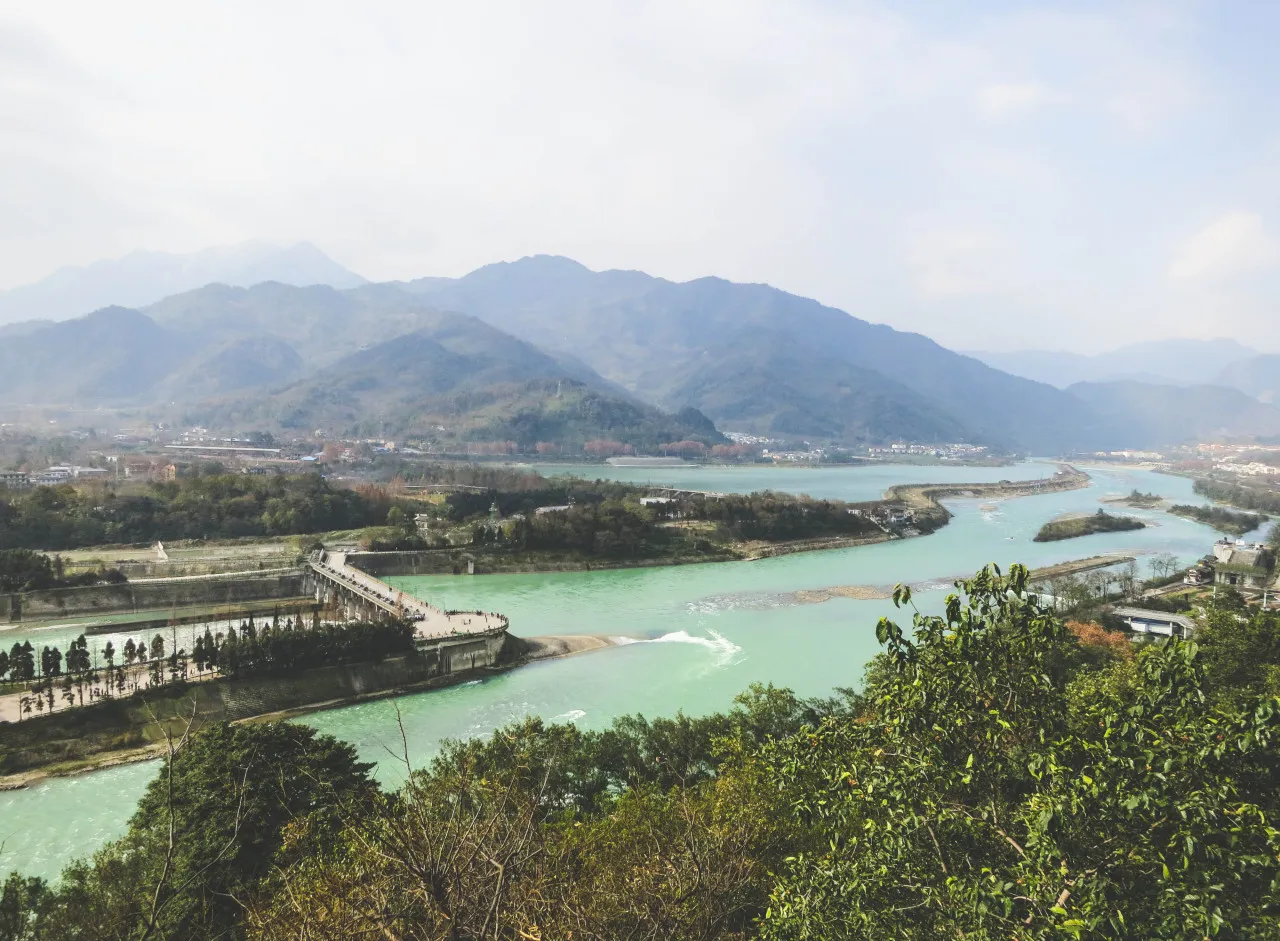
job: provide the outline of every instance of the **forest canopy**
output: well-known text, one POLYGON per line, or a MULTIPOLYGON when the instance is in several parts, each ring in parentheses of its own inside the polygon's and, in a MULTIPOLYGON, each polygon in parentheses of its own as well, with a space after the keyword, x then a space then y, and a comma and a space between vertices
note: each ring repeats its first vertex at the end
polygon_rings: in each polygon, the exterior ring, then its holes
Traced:
POLYGON ((108 487, 102 490, 61 485, 8 494, 0 499, 0 549, 19 548, 58 550, 109 544, 145 543, 160 540, 232 538, 314 533, 383 523, 392 503, 386 494, 337 488, 317 474, 254 476, 214 473, 149 484, 143 492, 124 492, 108 487))

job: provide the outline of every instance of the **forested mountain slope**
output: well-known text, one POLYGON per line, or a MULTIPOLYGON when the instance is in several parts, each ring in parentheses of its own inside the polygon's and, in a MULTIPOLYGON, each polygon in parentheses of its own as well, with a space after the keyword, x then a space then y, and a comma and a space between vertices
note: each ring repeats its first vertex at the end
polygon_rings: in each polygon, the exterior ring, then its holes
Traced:
POLYGON ((712 277, 679 284, 631 271, 594 272, 567 259, 543 256, 483 268, 458 280, 428 279, 403 285, 438 306, 471 313, 546 348, 571 350, 605 377, 662 406, 694 405, 719 422, 734 420, 745 431, 859 438, 875 427, 888 428, 893 421, 866 422, 868 411, 912 417, 887 434, 931 440, 954 436, 1025 449, 1055 449, 1093 436, 1103 424, 1078 400, 1057 389, 1006 374, 944 348, 925 337, 862 321, 834 308, 760 284, 738 284, 712 277), (779 334, 790 339, 781 385, 768 379, 776 370, 761 371, 760 358, 779 334), (720 394, 725 382, 771 399, 768 407, 750 410, 737 407, 744 397, 720 394), (846 386, 851 394, 830 395, 830 383, 840 369, 859 378, 846 386), (717 383, 697 381, 700 370, 714 370, 717 383))

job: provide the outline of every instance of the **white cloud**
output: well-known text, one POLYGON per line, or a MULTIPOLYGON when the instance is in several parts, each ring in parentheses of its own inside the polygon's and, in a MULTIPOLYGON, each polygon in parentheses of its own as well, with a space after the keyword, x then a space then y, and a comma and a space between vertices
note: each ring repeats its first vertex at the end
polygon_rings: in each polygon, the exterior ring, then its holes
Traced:
MULTIPOLYGON (((1166 235, 1212 206, 1248 206, 1270 219, 1280 210, 1274 155, 1258 139, 1280 137, 1269 74, 1254 75, 1214 44, 1227 35, 1212 6, 1188 0, 1083 6, 1060 0, 952 12, 951 6, 817 0, 585 0, 440 2, 300 0, 207 2, 44 0, 0 13, 0 288, 30 282, 57 268, 145 249, 184 251, 256 237, 281 243, 310 240, 356 271, 375 279, 458 274, 492 261, 555 251, 594 267, 633 267, 680 279, 710 274, 771 284, 958 345, 974 328, 1033 345, 1074 317, 1093 317, 1122 343, 1160 329, 1193 330, 1201 315, 1190 307, 1174 321, 1167 294, 1191 295, 1189 280, 1171 280, 1166 235)), ((1094 341, 1079 329, 1063 343, 1094 341)))
POLYGON ((978 111, 986 117, 994 119, 1008 118, 1033 111, 1046 100, 1046 91, 1043 86, 1035 83, 1013 84, 1002 83, 988 85, 980 89, 977 99, 978 111))
POLYGON ((1261 216, 1254 212, 1236 211, 1223 215, 1186 240, 1178 249, 1169 268, 1170 277, 1181 280, 1214 279, 1253 272, 1280 264, 1280 241, 1267 230, 1261 216))
POLYGON ((1024 284, 1025 266, 1015 245, 1002 233, 980 225, 956 225, 940 224, 918 228, 907 236, 907 256, 917 290, 926 298, 937 299, 1006 295, 1021 290, 1024 284))

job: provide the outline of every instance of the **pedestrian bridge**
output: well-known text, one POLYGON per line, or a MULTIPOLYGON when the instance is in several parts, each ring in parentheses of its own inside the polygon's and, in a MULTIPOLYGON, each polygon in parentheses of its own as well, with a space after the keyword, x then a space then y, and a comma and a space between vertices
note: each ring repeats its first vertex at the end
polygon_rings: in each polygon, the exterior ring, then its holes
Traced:
POLYGON ((307 564, 308 576, 317 602, 342 606, 347 617, 362 619, 385 617, 406 620, 414 625, 416 639, 427 640, 505 632, 510 624, 504 615, 495 613, 443 610, 391 586, 347 563, 347 552, 318 550, 311 555, 307 564))

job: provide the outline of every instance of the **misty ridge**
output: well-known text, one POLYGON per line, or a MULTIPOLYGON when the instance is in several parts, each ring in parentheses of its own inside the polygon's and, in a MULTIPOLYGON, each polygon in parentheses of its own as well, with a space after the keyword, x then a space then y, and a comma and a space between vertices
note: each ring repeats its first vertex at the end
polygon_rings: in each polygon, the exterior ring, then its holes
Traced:
POLYGON ((635 271, 593 271, 567 258, 540 255, 487 266, 460 277, 371 284, 307 244, 282 249, 251 243, 187 256, 145 254, 60 272, 37 284, 0 294, 0 308, 12 322, 0 327, 0 403, 142 408, 150 415, 212 427, 304 432, 422 434, 444 428, 470 440, 572 441, 611 436, 644 446, 696 436, 722 441, 716 429, 784 438, 859 444, 901 439, 925 442, 966 441, 1008 451, 1051 453, 1074 449, 1159 446, 1211 435, 1280 435, 1280 410, 1270 404, 1280 383, 1280 357, 1264 356, 1233 341, 1159 340, 1096 357, 1057 353, 957 354, 918 334, 899 331, 763 284, 738 284, 711 276, 680 284, 635 271), (68 316, 80 300, 135 299, 68 316), (217 271, 224 281, 165 294, 217 271), (14 321, 14 311, 45 316, 14 321))

